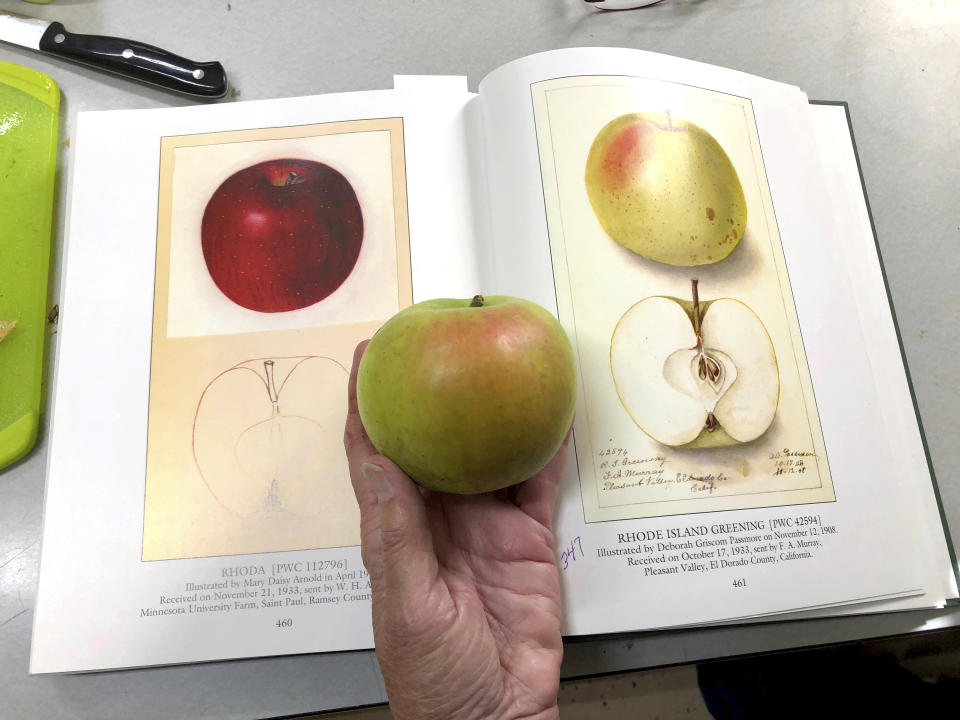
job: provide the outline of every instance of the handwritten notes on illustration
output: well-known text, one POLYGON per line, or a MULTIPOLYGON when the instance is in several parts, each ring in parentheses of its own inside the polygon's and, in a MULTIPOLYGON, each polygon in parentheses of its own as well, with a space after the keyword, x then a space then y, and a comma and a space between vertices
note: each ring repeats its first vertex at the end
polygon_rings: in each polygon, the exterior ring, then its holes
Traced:
POLYGON ((623 447, 608 447, 600 452, 598 464, 600 471, 603 490, 613 490, 662 484, 670 481, 665 475, 664 466, 667 459, 661 455, 646 457, 633 456, 623 447))
POLYGON ((806 474, 811 466, 815 467, 817 455, 809 450, 783 448, 770 452, 760 463, 744 461, 720 463, 714 468, 704 467, 696 472, 690 472, 686 469, 679 469, 677 460, 664 454, 636 453, 611 441, 608 446, 598 451, 595 463, 599 472, 601 493, 645 488, 649 489, 673 487, 681 487, 691 495, 712 494, 722 491, 725 485, 729 486, 749 476, 754 482, 760 474, 771 478, 788 475, 797 476, 806 474))

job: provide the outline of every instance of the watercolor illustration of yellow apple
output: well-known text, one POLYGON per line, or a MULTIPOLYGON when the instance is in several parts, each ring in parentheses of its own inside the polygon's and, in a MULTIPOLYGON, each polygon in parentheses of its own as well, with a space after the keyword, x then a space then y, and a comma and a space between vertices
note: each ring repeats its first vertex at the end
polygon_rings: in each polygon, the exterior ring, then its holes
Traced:
POLYGON ((753 441, 765 433, 774 420, 779 402, 780 384, 776 355, 767 329, 752 309, 734 298, 720 298, 704 302, 699 299, 698 280, 692 280, 692 300, 663 296, 648 297, 634 304, 621 316, 610 342, 610 367, 619 400, 639 428, 656 441, 667 446, 701 448, 730 446, 753 441))
POLYGON ((740 243, 747 225, 747 206, 739 176, 727 153, 711 134, 696 124, 664 114, 632 113, 619 116, 605 125, 592 142, 586 163, 585 184, 589 201, 602 228, 617 243, 643 257, 670 265, 691 266, 715 263, 727 257, 740 243))
POLYGON ((230 511, 244 517, 265 513, 289 513, 300 516, 311 516, 354 500, 342 444, 342 431, 346 413, 344 398, 349 374, 340 363, 322 356, 253 359, 242 362, 219 374, 207 385, 198 404, 193 429, 193 455, 199 474, 217 501, 230 511))

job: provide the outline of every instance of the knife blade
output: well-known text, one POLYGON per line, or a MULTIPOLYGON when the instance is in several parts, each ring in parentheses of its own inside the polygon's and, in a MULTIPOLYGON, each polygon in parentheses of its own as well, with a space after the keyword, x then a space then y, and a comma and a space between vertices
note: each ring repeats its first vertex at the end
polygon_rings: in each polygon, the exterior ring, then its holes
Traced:
POLYGON ((133 40, 107 36, 77 34, 68 31, 61 22, 36 19, 0 10, 0 40, 48 55, 88 66, 175 92, 208 98, 218 98, 226 95, 227 81, 225 70, 219 62, 197 62, 181 57, 161 48, 133 40))

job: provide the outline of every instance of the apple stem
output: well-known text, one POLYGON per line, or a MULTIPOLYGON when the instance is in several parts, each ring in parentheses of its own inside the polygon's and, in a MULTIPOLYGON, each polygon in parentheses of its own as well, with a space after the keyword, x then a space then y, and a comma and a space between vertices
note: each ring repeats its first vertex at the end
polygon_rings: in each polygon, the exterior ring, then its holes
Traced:
POLYGON ((701 328, 700 308, 698 290, 698 278, 691 279, 692 287, 693 309, 693 324, 697 341, 696 350, 703 350, 701 328))
POLYGON ((473 297, 469 306, 470 307, 480 307, 484 305, 484 297, 479 294, 473 297))
POLYGON ((286 179, 285 178, 284 186, 288 186, 294 184, 298 181, 300 176, 294 171, 290 171, 286 179))
POLYGON ((264 366, 267 379, 267 391, 273 406, 274 416, 279 412, 278 401, 278 395, 275 384, 274 375, 274 360, 264 360, 264 366))
POLYGON ((700 380, 707 382, 718 392, 723 383, 724 369, 721 362, 704 348, 702 337, 700 304, 698 290, 698 279, 692 279, 693 317, 693 323, 697 344, 693 349, 697 351, 697 374, 700 380))

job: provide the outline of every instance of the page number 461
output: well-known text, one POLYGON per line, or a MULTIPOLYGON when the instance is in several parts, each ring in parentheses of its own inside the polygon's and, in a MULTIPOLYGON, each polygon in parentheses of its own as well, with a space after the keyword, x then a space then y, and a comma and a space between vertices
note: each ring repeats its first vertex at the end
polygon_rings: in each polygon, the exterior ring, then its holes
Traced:
POLYGON ((746 578, 738 578, 734 579, 732 584, 734 588, 743 588, 747 586, 746 578))

